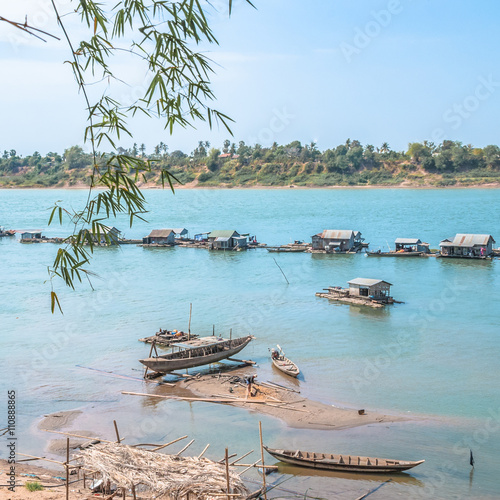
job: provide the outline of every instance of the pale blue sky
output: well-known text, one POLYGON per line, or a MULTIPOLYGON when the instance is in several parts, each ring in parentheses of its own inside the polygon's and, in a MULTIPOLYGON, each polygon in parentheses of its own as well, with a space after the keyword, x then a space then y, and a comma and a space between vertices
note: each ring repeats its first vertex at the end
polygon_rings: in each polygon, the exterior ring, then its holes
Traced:
MULTIPOLYGON (((270 146, 273 141, 285 144, 297 139, 305 143, 316 140, 321 150, 344 142, 347 137, 377 146, 387 141, 393 149, 402 150, 412 141, 452 139, 480 146, 500 143, 500 71, 498 61, 500 50, 500 3, 490 0, 476 2, 461 0, 363 0, 352 1, 255 0, 256 11, 240 0, 235 0, 233 16, 229 20, 224 10, 225 0, 211 2, 222 11, 209 14, 220 45, 208 48, 210 57, 219 64, 212 82, 218 98, 217 108, 235 118, 233 140, 270 146)), ((15 149, 22 154, 63 150, 73 144, 81 144, 85 122, 84 103, 75 86, 68 66, 61 63, 69 56, 63 43, 44 43, 20 38, 12 29, 0 24, 0 149, 15 149)), ((175 149, 191 152, 199 140, 207 140, 218 147, 229 134, 198 124, 197 130, 177 129, 171 137, 156 120, 139 119, 133 126, 136 143, 145 143, 149 152, 160 141, 167 143, 171 151, 175 149)), ((18 17, 29 8, 43 28, 56 30, 45 11, 44 0, 18 1, 12 14, 18 17)), ((140 86, 146 76, 129 67, 121 67, 122 75, 131 79, 133 86, 140 86)), ((120 90, 118 95, 126 100, 135 92, 133 88, 120 90)), ((127 148, 133 141, 126 140, 121 144, 127 148)))

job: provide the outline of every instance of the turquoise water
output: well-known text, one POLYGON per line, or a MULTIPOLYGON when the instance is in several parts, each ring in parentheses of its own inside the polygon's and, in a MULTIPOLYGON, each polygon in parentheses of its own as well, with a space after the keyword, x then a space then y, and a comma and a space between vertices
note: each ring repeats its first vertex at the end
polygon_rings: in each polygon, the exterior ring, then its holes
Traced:
MULTIPOLYGON (((25 431, 21 444, 28 453, 42 450, 48 435, 34 430, 33 425, 42 414, 57 410, 79 408, 88 410, 78 428, 112 433, 112 421, 115 417, 133 442, 190 434, 200 450, 210 441, 210 458, 220 458, 226 445, 242 453, 258 446, 257 422, 261 418, 270 445, 426 460, 425 464, 374 494, 372 498, 495 498, 500 488, 498 476, 500 440, 499 334, 500 312, 497 302, 500 277, 499 259, 487 262, 437 259, 385 259, 354 255, 271 254, 264 250, 229 253, 180 248, 147 250, 133 245, 96 249, 92 269, 101 277, 93 280, 94 292, 85 283, 72 293, 56 282, 65 316, 50 314, 46 266, 51 264, 57 247, 51 244, 21 245, 13 239, 0 239, 1 300, 0 309, 1 389, 17 389, 21 426, 25 431), (241 335, 251 332, 258 338, 244 352, 258 363, 260 380, 281 380, 269 368, 267 347, 279 343, 303 370, 302 394, 332 404, 413 416, 415 422, 334 432, 288 429, 278 421, 239 409, 198 404, 149 401, 119 394, 123 390, 145 392, 144 382, 105 377, 78 365, 141 377, 141 365, 136 361, 150 349, 136 339, 154 333, 160 326, 187 329, 190 301, 193 305, 192 332, 226 334, 241 335), (330 303, 314 295, 329 285, 342 285, 356 277, 380 278, 392 282, 394 298, 406 302, 380 311, 330 303), (471 447, 477 460, 473 478, 469 478, 468 452, 471 447), (273 258, 277 260, 291 284, 286 283, 273 258)), ((113 223, 132 239, 147 235, 153 227, 187 227, 191 233, 230 228, 257 235, 259 240, 273 245, 304 239, 326 228, 359 229, 372 248, 386 248, 397 237, 417 237, 437 248, 440 240, 462 232, 489 233, 500 240, 500 199, 497 190, 209 190, 147 191, 150 224, 141 223, 128 228, 125 218, 113 223)), ((56 199, 76 208, 85 200, 86 192, 71 190, 5 190, 0 192, 0 224, 17 229, 43 229, 46 235, 66 235, 68 228, 47 227, 48 209, 56 199)), ((325 497, 354 498, 377 484, 372 480, 338 476, 310 476, 303 473, 286 482, 287 488, 300 491, 310 488, 325 497)))

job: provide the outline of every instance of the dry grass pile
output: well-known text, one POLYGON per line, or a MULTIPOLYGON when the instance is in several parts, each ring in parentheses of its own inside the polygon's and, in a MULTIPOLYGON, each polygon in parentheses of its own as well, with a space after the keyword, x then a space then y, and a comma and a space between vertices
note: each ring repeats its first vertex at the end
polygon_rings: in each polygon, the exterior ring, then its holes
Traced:
MULTIPOLYGON (((116 443, 107 443, 93 446, 81 452, 83 464, 87 469, 99 471, 105 481, 109 481, 119 487, 130 488, 135 485, 136 491, 150 492, 157 497, 162 496, 176 498, 183 498, 189 494, 191 498, 206 499, 213 498, 212 495, 226 493, 226 473, 225 466, 214 462, 206 458, 186 457, 156 453, 116 443)), ((230 472, 230 484, 231 492, 246 498, 248 491, 239 476, 230 472)))

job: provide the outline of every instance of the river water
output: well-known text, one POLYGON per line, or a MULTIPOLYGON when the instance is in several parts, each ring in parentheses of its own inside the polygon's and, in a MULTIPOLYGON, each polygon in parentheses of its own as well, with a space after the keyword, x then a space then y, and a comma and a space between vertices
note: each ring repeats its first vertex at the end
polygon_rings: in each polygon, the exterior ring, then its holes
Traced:
MULTIPOLYGON (((425 464, 383 486, 371 498, 500 498, 500 403, 499 260, 475 261, 428 258, 395 259, 348 255, 272 254, 262 249, 239 252, 212 252, 188 248, 147 249, 130 245, 95 250, 91 268, 99 277, 70 291, 55 281, 65 315, 51 314, 47 272, 58 246, 51 244, 21 245, 15 238, 1 238, 0 243, 0 316, 1 388, 17 390, 19 450, 41 453, 49 435, 36 431, 36 422, 47 412, 79 408, 86 411, 78 426, 112 436, 112 420, 116 419, 129 442, 153 442, 188 434, 195 439, 193 454, 212 444, 206 456, 219 459, 225 447, 240 454, 258 446, 258 421, 262 419, 266 443, 274 447, 297 448, 416 460, 426 458, 425 464), (193 306, 192 332, 215 333, 237 336, 251 333, 258 337, 243 353, 258 362, 259 380, 284 381, 269 367, 268 348, 279 343, 305 374, 299 382, 302 395, 328 403, 413 417, 410 422, 337 431, 292 430, 277 420, 245 410, 200 403, 153 401, 121 395, 122 390, 146 392, 141 380, 111 378, 90 368, 141 378, 142 366, 136 361, 150 350, 136 339, 153 334, 159 327, 187 329, 190 302, 193 306), (405 302, 380 311, 330 303, 314 295, 329 285, 343 285, 355 277, 378 278, 391 282, 393 297, 405 302), (469 466, 469 449, 474 450, 475 468, 469 466), (290 281, 287 285, 274 257, 290 281)), ((416 237, 438 249, 439 241, 459 233, 487 233, 500 238, 500 199, 497 190, 481 189, 453 190, 328 189, 239 190, 211 190, 147 191, 149 225, 140 221, 130 229, 124 217, 112 222, 130 238, 143 238, 154 228, 187 227, 191 234, 218 229, 232 229, 257 235, 258 240, 273 245, 305 240, 324 229, 359 229, 372 249, 392 247, 395 237, 416 237)), ((80 208, 87 192, 75 190, 4 190, 0 192, 0 224, 13 229, 43 229, 46 236, 68 235, 69 226, 47 225, 50 206, 59 199, 68 207, 80 208)), ((344 474, 318 474, 285 466, 277 477, 288 480, 282 487, 324 498, 355 498, 388 479, 344 474)))

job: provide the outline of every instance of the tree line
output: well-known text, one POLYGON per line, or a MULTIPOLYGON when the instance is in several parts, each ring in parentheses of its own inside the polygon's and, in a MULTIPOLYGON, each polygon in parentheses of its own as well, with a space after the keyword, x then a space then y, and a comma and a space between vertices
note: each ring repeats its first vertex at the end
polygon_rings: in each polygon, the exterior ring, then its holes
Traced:
MULTIPOLYGON (((214 185, 340 185, 395 184, 408 180, 416 184, 430 182, 439 185, 451 185, 462 182, 481 183, 500 177, 500 148, 494 144, 479 148, 456 141, 446 140, 437 145, 428 141, 410 143, 406 151, 395 151, 385 141, 381 146, 363 145, 357 140, 347 139, 343 144, 321 151, 314 142, 303 144, 297 140, 285 145, 274 143, 269 148, 259 144, 247 145, 244 141, 234 142, 226 139, 220 147, 213 147, 209 141, 199 141, 195 149, 189 154, 177 149, 172 151, 162 141, 149 152, 145 144, 135 144, 130 148, 117 147, 118 154, 144 159, 152 166, 146 180, 152 182, 158 181, 155 171, 167 168, 181 184, 197 180, 199 184, 214 185)), ((50 152, 43 156, 38 152, 22 158, 15 150, 4 150, 0 160, 0 183, 4 185, 37 186, 84 183, 90 174, 93 162, 92 154, 87 153, 79 146, 72 146, 62 153, 50 152)), ((96 159, 104 165, 111 154, 99 152, 96 159)))

